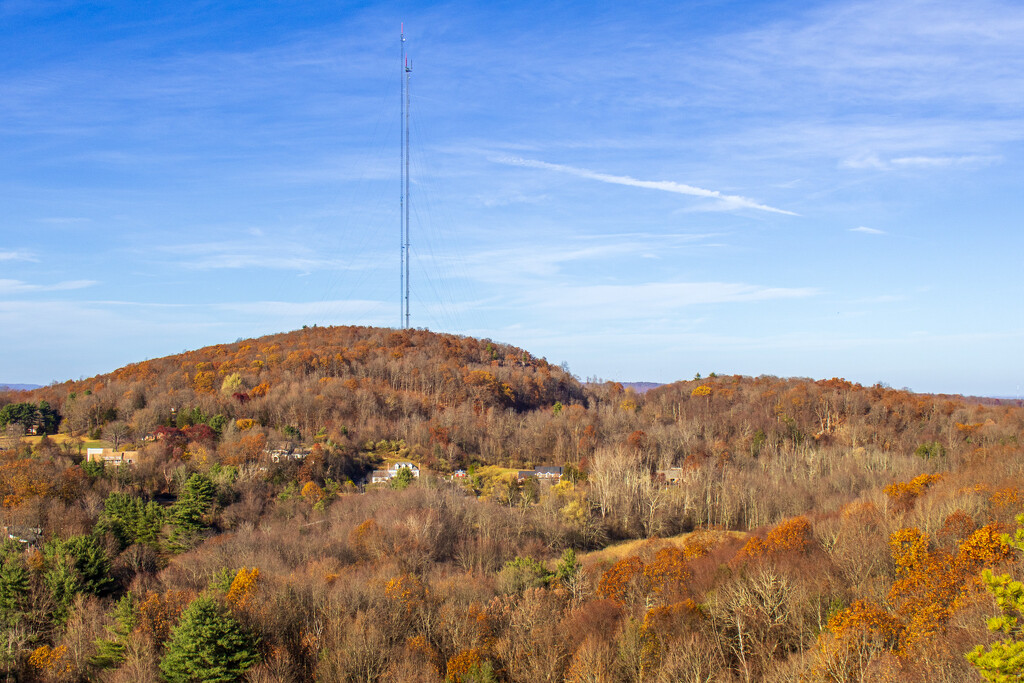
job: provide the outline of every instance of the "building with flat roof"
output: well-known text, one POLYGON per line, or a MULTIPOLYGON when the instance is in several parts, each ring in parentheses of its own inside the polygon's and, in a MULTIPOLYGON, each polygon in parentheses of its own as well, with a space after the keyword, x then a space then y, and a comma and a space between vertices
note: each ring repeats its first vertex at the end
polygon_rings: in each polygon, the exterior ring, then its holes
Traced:
POLYGON ((134 465, 138 461, 139 451, 116 451, 110 448, 88 448, 86 452, 86 462, 99 462, 105 465, 110 464, 117 466, 123 464, 134 465))

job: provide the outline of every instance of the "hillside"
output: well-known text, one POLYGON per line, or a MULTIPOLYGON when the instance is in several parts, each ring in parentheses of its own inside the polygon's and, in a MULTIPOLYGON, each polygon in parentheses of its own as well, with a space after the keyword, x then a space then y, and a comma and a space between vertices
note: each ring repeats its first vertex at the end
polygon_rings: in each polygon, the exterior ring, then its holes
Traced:
POLYGON ((1024 409, 1016 403, 919 394, 837 380, 718 376, 657 386, 641 394, 615 382, 587 385, 526 351, 493 342, 414 330, 335 327, 309 329, 221 345, 131 365, 100 377, 0 395, 0 422, 9 427, 0 446, 0 509, 9 534, 0 566, 1 627, 11 645, 1 667, 25 680, 157 681, 181 650, 169 627, 191 622, 200 606, 236 630, 252 680, 576 681, 723 680, 968 680, 972 672, 963 653, 991 639, 984 624, 994 608, 979 578, 982 568, 1019 572, 1019 554, 1001 536, 1024 509, 1024 409), (139 450, 137 464, 119 467, 83 461, 83 448, 101 438, 113 447, 139 450), (371 469, 412 462, 420 474, 360 488, 371 469), (518 477, 519 470, 542 465, 564 467, 560 482, 518 477))
POLYGON ((182 427, 214 420, 216 432, 231 435, 239 420, 250 420, 273 441, 311 442, 318 434, 340 444, 403 438, 423 458, 441 457, 430 465, 446 470, 466 465, 467 453, 492 461, 522 464, 541 455, 535 449, 517 442, 491 439, 507 411, 520 416, 556 404, 574 405, 585 401, 582 384, 561 369, 514 347, 488 341, 422 331, 350 327, 313 327, 286 333, 210 347, 131 365, 107 374, 32 391, 30 400, 44 400, 61 411, 66 431, 98 435, 113 422, 125 426, 130 434, 140 438, 160 425, 182 427))

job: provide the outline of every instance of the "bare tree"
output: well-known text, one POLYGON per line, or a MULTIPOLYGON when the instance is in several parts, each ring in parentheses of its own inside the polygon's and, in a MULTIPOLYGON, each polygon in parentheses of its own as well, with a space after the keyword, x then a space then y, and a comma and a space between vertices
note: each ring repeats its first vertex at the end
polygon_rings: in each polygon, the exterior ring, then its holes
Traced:
POLYGON ((103 435, 105 439, 111 442, 114 450, 118 450, 121 444, 127 441, 131 438, 132 432, 131 426, 122 421, 116 421, 107 424, 103 431, 103 435))

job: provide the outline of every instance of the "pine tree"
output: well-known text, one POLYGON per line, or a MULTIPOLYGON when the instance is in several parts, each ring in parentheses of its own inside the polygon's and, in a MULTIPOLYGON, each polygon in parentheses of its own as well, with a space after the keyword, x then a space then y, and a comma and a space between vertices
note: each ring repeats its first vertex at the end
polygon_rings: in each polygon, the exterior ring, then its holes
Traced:
POLYGON ((392 479, 390 483, 391 488, 397 490, 402 490, 406 488, 415 481, 415 476, 409 467, 401 467, 392 479))
POLYGON ((46 543, 43 550, 46 563, 43 580, 56 605, 52 615, 59 624, 66 618, 71 604, 76 594, 83 593, 102 595, 110 589, 113 583, 109 575, 110 563, 103 550, 98 546, 93 538, 86 536, 76 536, 65 540, 55 539, 46 543))
POLYGON ((96 655, 90 660, 91 664, 100 668, 109 669, 116 668, 125 658, 126 643, 129 636, 134 629, 138 622, 137 606, 136 601, 131 593, 127 593, 118 601, 110 614, 114 621, 114 626, 108 626, 107 631, 112 635, 110 639, 100 638, 96 639, 96 655))
POLYGON ((20 559, 13 554, 2 558, 0 565, 0 628, 9 628, 17 624, 24 614, 24 608, 29 589, 29 574, 20 559))
POLYGON ((155 502, 144 503, 140 498, 127 494, 114 492, 110 494, 104 503, 104 509, 100 516, 94 532, 101 534, 109 531, 117 539, 122 548, 138 543, 155 544, 164 520, 163 509, 155 502))
POLYGON ((212 481, 206 476, 196 473, 189 477, 172 509, 172 515, 176 524, 182 531, 189 532, 199 531, 204 527, 203 518, 209 510, 216 488, 212 481))
POLYGON ((575 552, 572 548, 568 548, 563 551, 562 556, 556 567, 555 577, 564 583, 568 583, 575 580, 581 568, 581 566, 576 556, 575 552))
POLYGON ((193 601, 183 613, 168 642, 166 654, 160 663, 160 668, 169 683, 189 683, 195 681, 214 683, 228 683, 239 680, 243 673, 259 660, 255 641, 217 600, 207 595, 193 601))
POLYGON ((43 547, 48 566, 56 566, 64 561, 77 575, 81 591, 101 596, 111 587, 113 582, 109 576, 110 570, 110 562, 103 550, 92 537, 79 535, 63 540, 52 540, 43 547))

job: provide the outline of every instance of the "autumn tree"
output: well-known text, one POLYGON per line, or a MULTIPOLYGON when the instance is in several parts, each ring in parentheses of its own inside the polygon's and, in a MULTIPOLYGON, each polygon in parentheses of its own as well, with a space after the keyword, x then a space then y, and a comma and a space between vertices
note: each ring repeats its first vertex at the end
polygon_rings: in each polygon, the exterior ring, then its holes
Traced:
POLYGON ((878 660, 898 649, 902 634, 902 627, 895 617, 880 606, 862 601, 856 601, 849 607, 834 614, 828 621, 827 630, 819 639, 818 650, 812 672, 817 680, 847 681, 868 680, 868 673, 878 660))
MULTIPOLYGON (((986 648, 980 644, 966 656, 982 677, 995 683, 1007 683, 1024 679, 1024 583, 1007 574, 996 575, 989 569, 984 569, 983 578, 988 590, 995 598, 1000 614, 988 621, 989 630, 1002 635, 1002 639, 986 648)), ((1004 535, 1003 539, 1006 544, 1017 550, 1024 550, 1024 513, 1017 518, 1019 526, 1014 536, 1004 535)))

